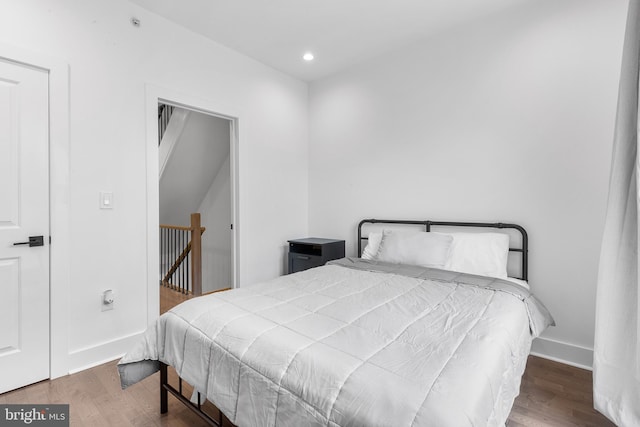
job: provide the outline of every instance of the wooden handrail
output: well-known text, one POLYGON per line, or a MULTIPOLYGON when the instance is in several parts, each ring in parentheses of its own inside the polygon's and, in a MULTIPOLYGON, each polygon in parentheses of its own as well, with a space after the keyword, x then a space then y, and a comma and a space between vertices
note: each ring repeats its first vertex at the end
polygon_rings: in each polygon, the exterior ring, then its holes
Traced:
POLYGON ((170 279, 185 259, 188 255, 191 250, 191 242, 188 242, 185 248, 168 271, 163 279, 163 283, 170 285, 169 279, 170 279))
POLYGON ((202 260, 201 237, 207 228, 200 226, 200 213, 195 213, 191 215, 191 226, 187 227, 161 224, 159 228, 167 230, 175 230, 185 232, 190 232, 190 240, 168 270, 161 281, 162 285, 173 289, 177 289, 191 293, 195 296, 202 295, 202 260), (174 286, 170 281, 174 275, 185 261, 191 252, 191 265, 190 277, 191 285, 191 291, 188 290, 189 277, 187 275, 187 286, 183 288, 182 286, 174 286))

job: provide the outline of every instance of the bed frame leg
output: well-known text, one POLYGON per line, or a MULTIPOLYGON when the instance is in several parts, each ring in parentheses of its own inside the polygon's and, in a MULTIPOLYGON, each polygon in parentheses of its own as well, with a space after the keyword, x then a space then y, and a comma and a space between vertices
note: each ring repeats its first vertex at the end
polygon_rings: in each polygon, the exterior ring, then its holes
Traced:
POLYGON ((167 364, 160 362, 160 411, 162 415, 168 412, 168 392, 165 386, 168 384, 167 371, 167 364))
MULTIPOLYGON (((192 411, 210 426, 222 427, 221 421, 216 421, 211 415, 201 409, 200 393, 198 393, 198 404, 192 403, 189 399, 182 395, 181 390, 178 390, 171 385, 168 380, 168 365, 161 362, 159 363, 160 371, 160 410, 161 414, 166 414, 168 411, 168 396, 170 392, 176 399, 184 404, 186 408, 192 411)), ((178 376, 180 383, 180 389, 182 389, 182 380, 178 376)), ((222 421, 223 414, 220 413, 219 416, 222 421)))

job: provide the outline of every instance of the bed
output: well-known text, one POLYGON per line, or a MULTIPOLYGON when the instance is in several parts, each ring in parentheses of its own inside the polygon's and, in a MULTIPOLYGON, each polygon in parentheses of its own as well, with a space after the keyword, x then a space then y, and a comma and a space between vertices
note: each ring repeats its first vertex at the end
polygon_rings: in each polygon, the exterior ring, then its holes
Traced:
MULTIPOLYGON (((319 267, 250 286, 192 299, 170 310, 146 331, 139 344, 122 358, 118 367, 123 388, 161 370, 161 411, 167 411, 167 392, 178 396, 180 392, 167 383, 168 364, 198 392, 192 399, 178 397, 197 411, 201 397, 212 402, 235 426, 504 426, 519 387, 532 340, 554 321, 526 284, 528 264, 527 233, 516 224, 420 221, 364 220, 358 225, 358 258, 344 258, 319 267), (507 271, 514 262, 517 257, 518 280, 509 277, 507 271), (451 227, 473 229, 475 233, 450 233, 451 227), (397 226, 422 228, 403 232, 386 228, 397 226), (493 239, 488 246, 478 246, 478 237, 493 239), (362 232, 365 227, 383 227, 380 231, 362 232), (480 260, 464 251, 478 251, 480 260), (433 232, 432 227, 442 227, 446 232, 433 232), (490 228, 501 232, 480 233, 490 228), (515 238, 501 231, 516 232, 515 238)), ((219 422, 202 414, 213 426, 219 422)))

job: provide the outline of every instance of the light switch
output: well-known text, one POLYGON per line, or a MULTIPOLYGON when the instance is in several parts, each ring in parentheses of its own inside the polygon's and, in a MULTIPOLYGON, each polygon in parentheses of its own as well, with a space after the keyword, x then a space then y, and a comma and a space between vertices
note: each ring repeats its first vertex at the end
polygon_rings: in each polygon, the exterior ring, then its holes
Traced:
POLYGON ((100 208, 103 209, 113 209, 113 203, 114 201, 113 196, 113 192, 100 192, 100 208))

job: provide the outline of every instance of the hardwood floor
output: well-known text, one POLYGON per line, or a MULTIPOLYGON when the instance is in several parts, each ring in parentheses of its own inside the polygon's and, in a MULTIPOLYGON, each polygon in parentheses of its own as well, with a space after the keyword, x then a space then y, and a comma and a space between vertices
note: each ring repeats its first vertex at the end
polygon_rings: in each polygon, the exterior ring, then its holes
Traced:
POLYGON ((70 426, 110 427, 115 426, 161 426, 196 427, 205 425, 200 419, 174 398, 169 398, 169 413, 161 416, 159 401, 159 374, 155 374, 148 378, 125 390, 121 390, 116 366, 117 360, 75 374, 50 381, 45 381, 1 395, 0 404, 23 403, 37 404, 56 403, 68 403, 70 407, 70 426))
POLYGON ((173 290, 163 286, 160 286, 160 314, 164 313, 173 307, 193 297, 191 294, 184 294, 173 290))
POLYGON ((615 425, 593 408, 592 379, 592 372, 534 356, 529 356, 526 369, 522 379, 520 394, 515 401, 508 422, 508 427, 535 426, 547 426, 562 427, 566 426, 593 427, 607 427, 615 425))
MULTIPOLYGON (((114 426, 155 426, 198 427, 206 424, 174 398, 169 396, 169 413, 161 416, 159 405, 159 377, 157 373, 123 391, 120 387, 116 365, 117 360, 75 374, 50 381, 45 381, 14 391, 0 395, 0 404, 15 403, 69 403, 71 426, 109 427, 114 426)), ((536 357, 530 356, 522 383, 521 394, 516 400, 508 422, 508 427, 574 426, 589 427, 605 427, 614 425, 592 408, 591 372, 536 357)), ((170 377, 175 383, 175 374, 170 372, 170 377)))
MULTIPOLYGON (((193 298, 193 294, 184 294, 177 291, 172 290, 166 287, 160 286, 160 314, 164 313, 173 307, 191 298, 193 298)), ((206 293, 213 293, 225 291, 231 288, 226 288, 206 293)))
MULTIPOLYGON (((161 416, 159 400, 159 373, 155 374, 123 391, 120 386, 116 360, 84 371, 50 381, 45 381, 0 395, 0 404, 47 404, 66 403, 70 405, 70 425, 100 427, 156 426, 197 427, 206 425, 200 418, 170 395, 169 400, 169 412, 161 416)), ((615 425, 593 409, 591 372, 530 355, 521 386, 520 394, 516 399, 507 423, 508 427, 607 427, 615 425)), ((191 297, 161 287, 161 313, 191 297)), ((172 384, 177 385, 177 377, 171 368, 168 375, 172 384)), ((207 408, 211 415, 216 416, 216 410, 212 405, 207 408)), ((232 426, 226 418, 223 427, 232 426)))

